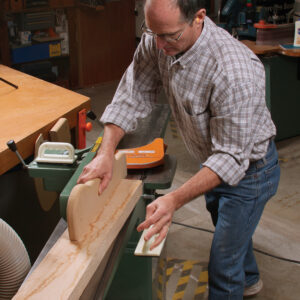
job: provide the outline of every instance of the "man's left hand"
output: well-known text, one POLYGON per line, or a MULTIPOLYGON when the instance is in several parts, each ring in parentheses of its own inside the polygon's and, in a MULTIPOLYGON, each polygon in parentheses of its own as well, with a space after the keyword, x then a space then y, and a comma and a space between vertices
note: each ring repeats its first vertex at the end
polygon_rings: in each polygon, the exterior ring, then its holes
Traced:
POLYGON ((145 221, 138 226, 137 229, 139 232, 150 227, 152 224, 153 226, 149 230, 145 236, 145 241, 150 240, 153 235, 158 234, 158 236, 150 247, 150 251, 151 250, 160 244, 167 234, 172 221, 173 215, 176 209, 175 200, 170 194, 166 195, 158 198, 148 205, 146 211, 146 217, 145 221))

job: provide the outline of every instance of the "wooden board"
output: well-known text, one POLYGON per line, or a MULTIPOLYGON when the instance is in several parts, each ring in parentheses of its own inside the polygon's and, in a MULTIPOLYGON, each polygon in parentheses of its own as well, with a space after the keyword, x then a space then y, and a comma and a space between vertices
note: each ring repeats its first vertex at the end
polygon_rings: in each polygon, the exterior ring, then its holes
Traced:
MULTIPOLYGON (((90 219, 88 230, 80 242, 72 242, 69 237, 69 232, 66 230, 36 269, 32 272, 13 299, 15 300, 34 299, 38 300, 43 299, 55 299, 74 300, 79 299, 90 280, 105 257, 116 237, 142 194, 142 181, 136 180, 120 179, 119 183, 106 199, 102 199, 104 204, 94 220, 90 219)), ((81 201, 87 201, 85 192, 81 196, 80 193, 76 195, 81 198, 81 201)), ((94 201, 99 201, 98 195, 90 194, 94 201)), ((89 210, 88 204, 80 208, 89 210)), ((73 221, 82 223, 82 220, 73 220, 73 221)), ((87 215, 86 212, 82 212, 83 217, 87 215)), ((116 171, 114 176, 118 176, 116 171)), ((121 158, 124 164, 124 158, 121 158)))
POLYGON ((89 231, 90 221, 96 219, 99 212, 103 210, 104 206, 110 203, 109 202, 111 197, 122 197, 122 193, 129 188, 132 182, 127 180, 122 180, 127 176, 126 162, 126 158, 124 154, 117 154, 114 162, 113 173, 113 177, 108 187, 104 190, 102 194, 98 196, 98 191, 100 180, 98 179, 92 180, 84 184, 79 184, 74 187, 69 197, 67 209, 67 217, 70 240, 75 241, 81 241, 89 231))
POLYGON ((6 142, 11 139, 15 140, 19 151, 23 158, 27 158, 34 153, 34 149, 35 141, 41 132, 47 140, 48 133, 51 128, 59 118, 64 117, 68 119, 70 128, 77 127, 77 112, 84 108, 90 109, 90 102, 89 98, 58 86, 36 78, 2 65, 0 65, 0 77, 18 86, 18 90, 0 81, 0 101, 1 111, 0 126, 1 130, 0 141, 0 175, 7 171, 19 163, 17 156, 8 149, 6 142))
POLYGON ((53 127, 49 130, 50 140, 53 142, 60 142, 71 143, 71 137, 70 130, 68 122, 69 121, 65 118, 60 118, 53 127))

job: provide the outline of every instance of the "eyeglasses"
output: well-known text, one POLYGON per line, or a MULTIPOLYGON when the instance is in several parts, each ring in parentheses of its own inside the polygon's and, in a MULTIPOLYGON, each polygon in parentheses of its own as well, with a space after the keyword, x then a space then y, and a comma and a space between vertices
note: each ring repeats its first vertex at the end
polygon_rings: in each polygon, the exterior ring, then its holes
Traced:
POLYGON ((157 34, 153 32, 148 28, 146 26, 145 21, 144 21, 141 26, 141 30, 145 33, 152 36, 161 38, 162 39, 169 43, 176 42, 181 38, 183 34, 185 29, 186 29, 187 25, 179 32, 181 33, 176 32, 172 34, 157 34))

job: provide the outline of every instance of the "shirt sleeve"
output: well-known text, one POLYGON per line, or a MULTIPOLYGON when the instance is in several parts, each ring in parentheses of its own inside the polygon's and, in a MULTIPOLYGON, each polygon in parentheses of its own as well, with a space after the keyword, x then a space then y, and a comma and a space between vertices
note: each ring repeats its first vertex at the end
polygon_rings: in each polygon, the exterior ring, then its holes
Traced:
POLYGON ((223 83, 223 89, 219 89, 215 98, 215 103, 212 107, 212 116, 210 122, 210 131, 212 143, 212 154, 203 164, 215 172, 222 180, 230 185, 237 185, 240 180, 245 176, 245 172, 249 166, 249 159, 254 143, 253 139, 255 128, 255 124, 253 124, 253 116, 255 113, 255 102, 261 99, 256 99, 255 84, 247 82, 233 85, 223 83))
POLYGON ((158 66, 156 57, 157 53, 154 40, 150 37, 144 34, 136 51, 132 62, 124 74, 120 82, 111 104, 107 106, 100 120, 103 123, 112 123, 122 128, 126 132, 132 132, 137 128, 137 119, 147 117, 151 112, 156 100, 161 87, 161 83, 160 79, 158 66))

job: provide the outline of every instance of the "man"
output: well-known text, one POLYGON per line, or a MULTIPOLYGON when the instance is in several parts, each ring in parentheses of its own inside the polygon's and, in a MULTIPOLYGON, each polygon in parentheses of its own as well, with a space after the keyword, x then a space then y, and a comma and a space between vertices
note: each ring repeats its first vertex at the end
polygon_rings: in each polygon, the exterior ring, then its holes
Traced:
POLYGON ((203 1, 169 0, 146 0, 144 34, 134 56, 133 61, 123 76, 112 102, 106 109, 101 120, 105 125, 103 142, 97 156, 84 170, 79 179, 79 183, 98 177, 102 180, 99 189, 99 193, 105 189, 112 175, 112 162, 115 150, 124 133, 136 129, 137 119, 148 115, 159 91, 163 87, 184 142, 190 153, 202 163, 201 168, 195 175, 178 189, 153 201, 147 208, 146 220, 137 227, 139 231, 154 225, 145 238, 150 239, 153 234, 159 234, 152 248, 159 244, 166 235, 171 222, 174 211, 203 193, 216 228, 211 249, 209 268, 209 300, 242 299, 244 295, 252 295, 261 290, 262 284, 252 250, 252 236, 258 223, 266 203, 276 191, 279 180, 279 169, 275 145, 273 140, 276 131, 265 103, 265 88, 264 69, 258 58, 248 49, 222 29, 216 26, 206 15, 203 1))

